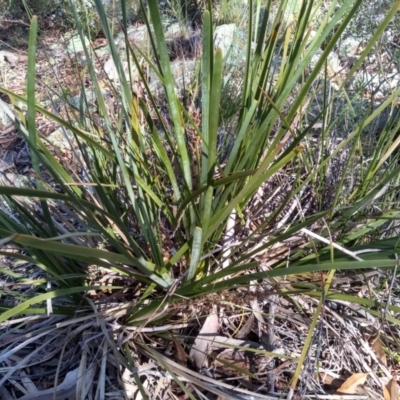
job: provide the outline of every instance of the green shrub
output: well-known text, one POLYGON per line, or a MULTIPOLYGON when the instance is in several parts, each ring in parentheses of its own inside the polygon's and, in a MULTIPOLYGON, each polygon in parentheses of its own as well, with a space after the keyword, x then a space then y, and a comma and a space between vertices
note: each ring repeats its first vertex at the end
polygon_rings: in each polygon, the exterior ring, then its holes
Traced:
MULTIPOLYGON (((395 102, 400 90, 394 91, 375 109, 347 131, 341 118, 346 112, 354 114, 353 101, 346 91, 346 85, 368 54, 368 47, 333 93, 327 66, 328 57, 362 2, 338 4, 334 0, 314 32, 313 2, 303 2, 297 17, 284 19, 288 8, 294 10, 298 2, 283 0, 272 14, 266 9, 258 27, 252 17, 261 15, 260 4, 248 13, 248 29, 243 58, 237 56, 237 65, 244 66, 235 107, 224 113, 221 95, 225 74, 235 75, 224 67, 222 51, 214 47, 211 1, 203 15, 199 109, 184 106, 177 95, 158 1, 148 0, 150 23, 146 19, 151 48, 151 56, 134 47, 129 48, 130 61, 136 68, 136 76, 126 75, 101 0, 96 0, 96 7, 119 79, 118 85, 108 83, 117 104, 110 106, 102 90, 103 83, 92 62, 90 50, 84 46, 87 59, 87 76, 82 77, 82 89, 89 78, 97 101, 96 116, 88 107, 84 90, 78 107, 69 104, 67 118, 44 109, 35 101, 35 52, 30 53, 26 99, 1 88, 13 101, 27 103, 29 113, 20 116, 19 130, 30 147, 34 182, 30 188, 0 187, 0 193, 9 208, 0 208, 0 244, 11 244, 21 250, 2 253, 41 267, 58 287, 25 300, 15 307, 4 308, 0 316, 0 322, 28 312, 44 311, 52 298, 67 297, 68 307, 56 309, 61 314, 70 315, 84 306, 87 313, 97 313, 100 336, 105 334, 104 358, 110 353, 119 366, 130 365, 137 387, 142 388, 135 362, 138 354, 145 354, 171 373, 169 361, 155 348, 161 335, 148 346, 146 341, 151 332, 141 335, 142 327, 175 324, 175 314, 164 306, 226 291, 239 296, 243 290, 254 293, 254 287, 265 295, 273 287, 275 297, 295 295, 294 304, 301 310, 298 296, 304 293, 316 300, 313 313, 303 312, 312 320, 290 387, 296 389, 309 350, 315 330, 321 320, 326 298, 347 301, 372 310, 376 314, 396 309, 376 297, 365 299, 330 288, 336 271, 397 268, 400 249, 397 237, 387 227, 388 220, 394 224, 400 213, 390 206, 397 193, 388 189, 398 186, 399 167, 393 163, 386 165, 395 149, 396 139, 391 127, 366 163, 360 141, 363 129, 395 102), (36 113, 41 113, 74 135, 79 144, 82 174, 77 175, 56 159, 36 131, 36 113), (113 309, 119 324, 103 324, 108 303, 88 301, 86 292, 105 289, 88 283, 99 270, 116 274, 125 284, 122 304, 113 309), (150 68, 162 83, 164 104, 149 90, 147 76, 150 68), (297 286, 292 277, 302 277, 309 273, 318 273, 320 280, 297 286), (321 132, 316 141, 310 140, 310 133, 318 125, 321 132), (21 202, 21 196, 36 199, 34 207, 21 202), (125 327, 130 336, 114 345, 111 338, 123 337, 125 327), (226 133, 222 115, 229 119, 230 137, 226 133), (53 178, 50 186, 42 176, 43 170, 53 178), (338 113, 334 108, 337 103, 344 104, 338 113), (307 192, 311 198, 307 203, 302 203, 307 192)), ((367 43, 372 47, 400 6, 397 1, 367 43)), ((35 48, 37 20, 32 18, 30 50, 35 48)), ((85 30, 78 18, 77 26, 82 38, 85 30)), ((80 366, 87 368, 86 350, 80 366)), ((168 341, 174 341, 173 333, 166 332, 168 341)), ((215 380, 209 390, 214 391, 218 384, 215 380)))
MULTIPOLYGON (((94 38, 103 30, 95 8, 94 0, 77 1, 65 0, 56 1, 52 0, 14 0, 10 1, 6 0, 0 0, 0 25, 5 25, 8 29, 7 35, 9 39, 16 41, 18 36, 23 36, 27 31, 25 25, 21 26, 20 22, 29 24, 30 16, 35 15, 38 17, 38 24, 41 29, 55 29, 63 31, 73 29, 76 25, 76 20, 73 11, 73 6, 78 16, 79 24, 82 28, 87 36, 94 38)), ((105 9, 110 20, 114 25, 117 32, 119 29, 119 24, 122 18, 121 1, 111 2, 107 0, 105 9)), ((129 23, 137 20, 140 16, 138 0, 126 0, 127 17, 129 23)), ((24 38, 26 44, 26 35, 24 38)))

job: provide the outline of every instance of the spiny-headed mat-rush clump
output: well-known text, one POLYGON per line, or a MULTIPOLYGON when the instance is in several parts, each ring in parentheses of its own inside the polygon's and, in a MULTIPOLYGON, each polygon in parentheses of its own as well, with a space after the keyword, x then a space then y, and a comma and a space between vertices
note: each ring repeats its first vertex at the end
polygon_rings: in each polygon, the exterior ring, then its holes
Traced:
MULTIPOLYGON (((192 103, 183 103, 176 91, 173 71, 157 0, 142 4, 149 46, 144 49, 126 41, 124 51, 129 69, 122 61, 100 0, 95 2, 118 78, 113 82, 102 73, 104 66, 84 39, 76 12, 75 16, 87 65, 80 75, 83 90, 78 104, 68 104, 64 118, 35 102, 36 18, 32 18, 26 98, 1 88, 15 106, 16 115, 7 111, 30 149, 32 169, 28 171, 30 185, 1 187, 0 229, 5 290, 0 319, 2 330, 0 361, 5 365, 0 387, 21 397, 35 388, 41 396, 92 398, 102 399, 113 393, 125 399, 140 393, 143 398, 205 398, 249 396, 260 398, 297 391, 299 396, 336 390, 316 373, 316 365, 328 369, 336 363, 341 379, 359 371, 371 374, 365 389, 381 394, 380 375, 367 370, 361 349, 377 336, 392 354, 399 348, 391 333, 397 329, 396 287, 398 211, 392 204, 397 195, 399 167, 386 163, 391 147, 378 147, 372 158, 365 161, 361 139, 362 130, 396 100, 400 90, 395 91, 349 132, 331 108, 339 94, 349 101, 341 104, 351 108, 346 87, 400 6, 395 2, 357 60, 333 92, 327 59, 362 2, 334 2, 321 11, 321 3, 304 2, 295 18, 291 18, 296 1, 268 2, 262 15, 260 3, 248 2, 247 33, 235 66, 243 70, 237 107, 224 114, 221 92, 229 77, 234 75, 235 64, 227 65, 221 49, 214 46, 211 1, 202 15, 202 43, 200 63, 191 87, 192 103), (74 139, 73 154, 81 168, 73 169, 50 151, 37 123, 38 114, 56 123, 74 139), (148 79, 151 70, 163 87, 164 96, 155 96, 148 79), (361 314, 370 322, 361 335, 353 323, 361 314), (338 364, 335 356, 339 339, 347 363, 338 364), (89 110, 88 88, 95 93, 96 109, 89 110), (314 137, 310 134, 317 126, 321 135, 314 137), (19 105, 27 104, 26 115, 19 105)), ((377 362, 373 370, 390 376, 389 365, 377 362)), ((127 18, 123 12, 122 28, 127 30, 127 18)))

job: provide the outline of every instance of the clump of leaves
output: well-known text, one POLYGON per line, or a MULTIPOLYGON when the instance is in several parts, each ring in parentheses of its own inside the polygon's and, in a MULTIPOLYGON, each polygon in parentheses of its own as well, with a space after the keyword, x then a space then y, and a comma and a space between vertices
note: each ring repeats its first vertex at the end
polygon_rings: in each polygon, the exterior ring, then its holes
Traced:
MULTIPOLYGON (((400 168, 383 168, 384 161, 376 155, 372 163, 357 169, 352 164, 363 128, 394 102, 398 92, 392 94, 333 148, 329 139, 337 127, 330 109, 336 96, 331 94, 326 66, 329 55, 362 2, 339 4, 333 1, 314 35, 310 35, 314 2, 304 2, 295 22, 286 14, 295 8, 294 1, 282 1, 270 22, 271 1, 262 16, 260 4, 253 10, 253 2, 249 1, 248 25, 239 106, 230 116, 231 135, 221 135, 221 93, 225 70, 222 50, 214 46, 211 1, 203 15, 200 104, 195 122, 193 110, 184 107, 176 92, 159 8, 156 1, 148 1, 148 12, 142 5, 152 49, 151 56, 126 42, 130 62, 136 67, 137 76, 126 75, 101 0, 96 0, 97 10, 119 78, 118 86, 109 84, 118 106, 108 107, 88 48, 84 48, 88 64, 88 75, 97 99, 99 121, 87 110, 84 91, 79 108, 70 107, 70 119, 60 117, 35 103, 35 17, 32 25, 27 94, 27 99, 1 88, 14 102, 21 101, 28 105, 28 115, 16 123, 31 149, 35 188, 0 187, 0 193, 12 211, 0 210, 2 244, 11 243, 25 252, 12 256, 36 263, 60 289, 49 291, 4 312, 0 317, 2 321, 24 312, 33 304, 59 296, 69 296, 75 306, 86 299, 80 293, 101 289, 97 286, 85 286, 89 273, 99 268, 134 282, 135 299, 123 311, 123 323, 132 326, 157 325, 172 317, 163 305, 223 291, 234 291, 258 281, 273 287, 284 277, 329 270, 327 275, 313 291, 319 302, 291 386, 295 388, 318 320, 336 270, 394 267, 398 263, 393 257, 399 246, 392 239, 375 243, 373 249, 381 247, 379 254, 364 248, 344 249, 347 244, 357 244, 380 229, 390 218, 397 219, 397 212, 372 217, 367 209, 381 199, 385 189, 396 181, 400 168), (36 130, 35 118, 38 111, 75 135, 80 151, 81 173, 73 174, 53 156, 36 130), (151 68, 163 85, 166 100, 161 113, 159 103, 148 87, 146 70, 151 68), (317 209, 306 206, 304 194, 315 191, 320 200, 329 189, 331 194, 329 207, 317 209), (322 77, 323 104, 318 113, 309 107, 314 83, 322 77), (335 178, 336 187, 330 186, 331 166, 342 149, 348 153, 335 178), (310 132, 318 122, 323 129, 316 146, 308 142, 310 132), (14 196, 35 198, 36 202, 29 207, 14 196), (48 185, 41 177, 44 168, 56 184, 48 185), (288 250, 288 245, 297 233, 303 238, 288 250), (347 230, 350 220, 355 228, 347 230)), ((399 7, 397 2, 391 9, 340 87, 341 92, 399 7)), ((387 159, 394 150, 386 142, 381 146, 387 159)), ((84 32, 75 9, 74 15, 84 44, 84 32)), ((154 353, 141 343, 140 348, 150 356, 154 353)), ((127 29, 127 15, 123 11, 123 27, 127 29)))

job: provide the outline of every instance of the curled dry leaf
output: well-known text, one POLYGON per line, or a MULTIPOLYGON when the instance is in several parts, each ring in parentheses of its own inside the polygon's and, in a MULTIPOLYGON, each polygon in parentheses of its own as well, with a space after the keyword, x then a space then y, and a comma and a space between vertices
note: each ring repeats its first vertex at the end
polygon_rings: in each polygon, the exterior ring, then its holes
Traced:
POLYGON ((174 345, 176 352, 176 361, 180 364, 184 366, 188 365, 187 364, 187 360, 188 356, 185 351, 178 339, 174 338, 174 345))
POLYGON ((319 373, 319 379, 322 384, 331 386, 332 388, 337 389, 342 386, 342 385, 344 382, 344 380, 340 378, 332 376, 332 375, 326 373, 326 372, 323 372, 319 373))
POLYGON ((254 320, 254 313, 250 314, 243 326, 242 326, 236 334, 235 337, 237 339, 244 339, 251 331, 253 326, 254 320))
POLYGON ((98 38, 93 41, 93 47, 94 49, 98 49, 98 48, 106 46, 108 44, 107 39, 103 38, 98 38))
POLYGON ((383 390, 383 393, 385 400, 399 400, 399 388, 397 382, 395 378, 391 378, 383 390))
POLYGON ((205 361, 207 356, 208 350, 214 340, 218 330, 219 326, 219 321, 218 317, 216 313, 212 313, 207 317, 201 330, 198 335, 192 348, 190 352, 190 356, 197 368, 201 368, 205 361))
POLYGON ((372 343, 371 347, 373 351, 377 357, 378 360, 382 365, 387 366, 387 361, 385 352, 383 348, 383 344, 379 338, 378 338, 372 343))
MULTIPOLYGON (((136 392, 137 394, 138 390, 138 387, 131 378, 132 372, 127 368, 126 367, 122 375, 122 381, 121 379, 124 389, 124 390, 128 398, 134 398, 136 392)), ((139 399, 134 399, 137 400, 139 399)))
POLYGON ((353 375, 349 378, 342 384, 338 390, 338 393, 345 394, 361 394, 365 392, 359 387, 364 384, 368 375, 368 373, 358 373, 353 375))
POLYGON ((55 388, 51 388, 33 393, 29 393, 19 398, 19 400, 52 400, 55 398, 59 399, 62 398, 68 398, 72 396, 76 393, 76 388, 79 370, 77 367, 76 369, 67 373, 64 381, 55 388))

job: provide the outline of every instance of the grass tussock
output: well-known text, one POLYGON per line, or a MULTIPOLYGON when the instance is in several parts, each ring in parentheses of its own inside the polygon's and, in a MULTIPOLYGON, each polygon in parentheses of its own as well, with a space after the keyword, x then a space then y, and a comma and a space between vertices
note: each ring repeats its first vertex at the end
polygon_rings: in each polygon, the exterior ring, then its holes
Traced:
MULTIPOLYGON (((391 22, 400 4, 394 3, 368 39, 354 64, 342 75, 331 71, 331 58, 363 2, 325 4, 285 0, 278 4, 249 1, 242 26, 247 31, 234 39, 240 45, 225 52, 215 44, 215 13, 230 18, 224 1, 216 11, 209 2, 204 2, 194 52, 185 51, 192 38, 179 33, 177 42, 166 37, 165 17, 155 0, 141 5, 148 40, 143 48, 129 41, 126 2, 122 1, 121 31, 126 33, 124 55, 100 0, 94 4, 118 79, 110 79, 104 64, 84 38, 85 29, 74 12, 85 65, 76 76, 82 90, 78 101, 71 102, 64 91, 62 113, 37 103, 36 49, 37 18, 31 20, 26 96, 19 95, 2 86, 0 90, 16 108, 9 115, 29 149, 31 166, 22 187, 1 185, 0 232, 4 299, 0 309, 0 361, 3 365, 0 387, 17 398, 31 399, 36 389, 44 399, 67 397, 103 399, 115 392, 115 398, 193 398, 264 398, 334 392, 342 387, 332 380, 344 381, 356 373, 370 374, 363 393, 381 395, 398 362, 397 320, 398 188, 399 107, 396 103, 400 89, 393 90, 372 107, 351 84, 391 22), (70 136, 73 165, 49 143, 36 124, 39 115, 70 136), (197 64, 189 82, 177 91, 177 63, 197 64), (383 113, 389 115, 377 138, 367 134, 383 113), (28 377, 28 366, 48 379, 28 377), (90 105, 88 87, 96 99, 94 110, 90 105), (364 355, 370 347, 373 361, 366 363, 364 355), (160 83, 161 91, 154 91, 154 80, 160 83)), ((168 9, 182 25, 191 13, 191 3, 171 1, 168 9)))

